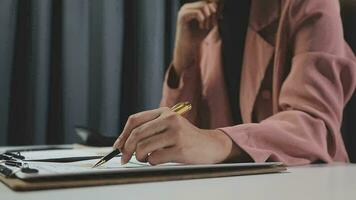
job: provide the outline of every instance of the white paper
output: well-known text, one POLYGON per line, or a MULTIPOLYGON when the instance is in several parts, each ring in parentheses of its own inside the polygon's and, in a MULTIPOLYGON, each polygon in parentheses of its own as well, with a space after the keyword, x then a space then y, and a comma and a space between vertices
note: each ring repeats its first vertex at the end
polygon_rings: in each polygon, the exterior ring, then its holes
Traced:
POLYGON ((189 165, 174 163, 169 163, 161 165, 156 166, 152 166, 147 163, 142 163, 136 160, 134 156, 133 157, 128 164, 121 165, 121 159, 117 157, 112 159, 103 165, 96 168, 91 168, 99 159, 90 160, 67 163, 39 162, 27 162, 30 168, 34 168, 39 170, 39 172, 32 174, 28 174, 20 172, 20 171, 16 173, 16 176, 21 179, 27 179, 47 177, 52 177, 73 176, 78 175, 111 174, 123 174, 127 173, 148 172, 155 172, 160 171, 160 172, 176 170, 208 169, 214 169, 232 167, 236 168, 241 167, 263 167, 279 165, 283 163, 236 163, 228 164, 196 165, 189 165))
POLYGON ((112 151, 112 148, 83 148, 81 149, 74 149, 54 150, 33 151, 23 152, 21 152, 21 155, 25 157, 25 160, 38 160, 57 159, 64 158, 85 157, 92 157, 103 156, 112 151))

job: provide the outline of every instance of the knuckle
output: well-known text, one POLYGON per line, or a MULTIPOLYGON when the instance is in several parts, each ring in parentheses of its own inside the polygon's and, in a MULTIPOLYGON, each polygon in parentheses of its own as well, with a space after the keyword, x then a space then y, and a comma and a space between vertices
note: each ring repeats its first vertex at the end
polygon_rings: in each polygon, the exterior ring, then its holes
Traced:
POLYGON ((125 152, 129 152, 133 151, 134 147, 133 149, 133 144, 134 142, 132 138, 130 136, 124 145, 124 148, 125 152))
POLYGON ((166 119, 166 120, 170 121, 174 121, 177 120, 178 116, 176 113, 172 112, 171 112, 167 114, 166 119))
POLYGON ((185 13, 183 8, 181 8, 178 13, 178 18, 183 18, 184 17, 184 13, 185 13))
POLYGON ((138 129, 140 128, 136 128, 131 132, 130 136, 132 141, 135 141, 137 138, 139 134, 139 130, 138 129))
POLYGON ((144 150, 146 146, 144 142, 141 142, 137 144, 137 149, 136 147, 137 151, 138 152, 142 153, 144 150))
POLYGON ((130 123, 131 124, 136 122, 138 117, 138 114, 132 114, 134 115, 130 115, 128 119, 128 123, 130 123))
POLYGON ((203 9, 198 9, 196 13, 199 14, 197 15, 201 17, 201 19, 202 19, 206 18, 205 17, 203 9))
POLYGON ((204 6, 203 9, 208 13, 210 13, 210 8, 208 4, 204 6))
POLYGON ((205 6, 203 6, 198 9, 198 10, 200 13, 204 14, 205 10, 205 6))
POLYGON ((126 145, 127 145, 131 147, 132 145, 136 144, 136 143, 138 139, 137 134, 133 133, 131 133, 131 134, 128 139, 127 138, 126 145))
POLYGON ((189 5, 190 4, 186 4, 182 5, 180 10, 182 10, 187 9, 187 8, 189 5))
POLYGON ((190 4, 189 3, 185 3, 187 4, 182 5, 180 9, 179 10, 178 14, 185 12, 188 8, 189 10, 190 4))
POLYGON ((168 107, 162 107, 160 108, 162 112, 168 112, 172 110, 168 107))

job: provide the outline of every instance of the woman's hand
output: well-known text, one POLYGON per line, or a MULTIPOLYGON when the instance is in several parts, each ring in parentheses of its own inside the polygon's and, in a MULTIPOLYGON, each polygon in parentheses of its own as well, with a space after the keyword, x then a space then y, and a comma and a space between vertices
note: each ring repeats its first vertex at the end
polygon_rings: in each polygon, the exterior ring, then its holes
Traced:
POLYGON ((198 61, 199 52, 199 48, 203 40, 214 26, 217 24, 217 17, 218 7, 217 3, 213 2, 210 3, 206 1, 199 1, 197 2, 184 4, 181 8, 178 14, 175 47, 173 59, 174 67, 177 75, 179 78, 181 74, 185 67, 191 66, 193 64, 198 61))
POLYGON ((122 134, 115 143, 114 147, 119 149, 123 152, 122 163, 127 163, 135 151, 137 160, 155 165, 169 162, 173 162, 195 164, 219 163, 224 161, 232 156, 236 156, 239 152, 237 146, 232 141, 229 136, 218 130, 203 130, 196 127, 183 117, 172 111, 168 108, 159 108, 159 109, 143 112, 130 116, 124 129, 122 134))

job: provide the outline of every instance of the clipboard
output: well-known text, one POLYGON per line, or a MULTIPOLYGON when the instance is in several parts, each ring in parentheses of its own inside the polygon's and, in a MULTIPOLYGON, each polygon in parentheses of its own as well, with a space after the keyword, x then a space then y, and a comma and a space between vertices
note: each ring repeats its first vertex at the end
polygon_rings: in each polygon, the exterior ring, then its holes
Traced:
MULTIPOLYGON (((99 160, 97 159, 86 160, 66 163, 61 162, 60 163, 31 161, 27 162, 30 168, 38 170, 38 173, 22 173, 17 166, 9 166, 0 162, 0 181, 13 190, 18 191, 26 191, 67 188, 121 184, 129 184, 149 182, 166 181, 193 179, 221 177, 273 173, 279 173, 285 171, 286 167, 281 163, 277 162, 263 163, 232 163, 209 165, 186 165, 175 163, 169 163, 164 165, 152 166, 146 163, 141 163, 134 158, 130 161, 131 165, 120 165, 120 157, 115 157, 103 166, 95 169, 90 168, 99 160), (1 174, 3 172, 8 175, 12 174, 16 170, 15 176, 6 177, 1 174), (74 168, 78 165, 82 168, 78 169, 74 168)), ((104 148, 94 149, 89 149, 85 148, 85 154, 89 150, 95 153, 107 152, 109 150, 104 148)), ((47 151, 47 155, 43 158, 53 157, 54 154, 47 151)), ((43 156, 46 152, 37 152, 43 156)), ((67 150, 63 150, 65 153, 67 150)))
POLYGON ((122 169, 104 170, 93 170, 91 173, 87 171, 80 173, 44 174, 40 174, 32 176, 23 176, 19 175, 14 177, 8 177, 0 176, 0 181, 13 190, 18 191, 25 191, 68 188, 94 186, 121 184, 129 184, 151 182, 181 180, 235 176, 274 173, 284 172, 287 168, 281 163, 231 163, 229 164, 201 165, 175 165, 131 167, 122 169))

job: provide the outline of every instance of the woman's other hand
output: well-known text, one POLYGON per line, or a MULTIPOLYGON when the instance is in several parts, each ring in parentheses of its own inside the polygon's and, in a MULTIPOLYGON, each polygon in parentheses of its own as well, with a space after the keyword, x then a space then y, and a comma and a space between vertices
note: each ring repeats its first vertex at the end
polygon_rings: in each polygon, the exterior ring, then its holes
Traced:
POLYGON ((214 2, 200 1, 197 2, 184 4, 181 8, 178 14, 175 47, 173 59, 173 63, 175 71, 177 76, 180 77, 184 69, 185 68, 194 65, 198 62, 199 56, 199 50, 201 43, 213 27, 217 24, 217 20, 218 4, 214 2))

